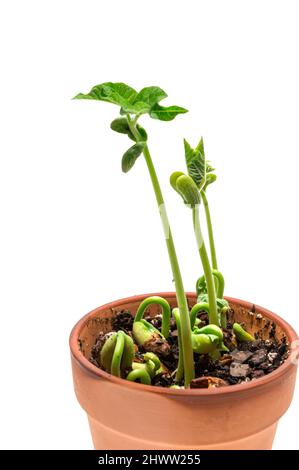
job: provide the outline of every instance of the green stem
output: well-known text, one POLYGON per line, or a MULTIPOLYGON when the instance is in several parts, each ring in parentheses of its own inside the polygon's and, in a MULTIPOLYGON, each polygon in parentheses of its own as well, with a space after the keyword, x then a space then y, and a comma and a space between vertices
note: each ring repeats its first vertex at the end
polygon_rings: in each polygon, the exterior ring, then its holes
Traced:
POLYGON ((112 359, 111 366, 111 374, 116 376, 119 377, 121 376, 120 368, 123 351, 124 350, 125 334, 123 331, 119 331, 118 330, 116 343, 112 359))
POLYGON ((145 370, 139 369, 134 369, 136 370, 133 370, 127 375, 126 379, 129 381, 135 381, 139 379, 142 384, 151 385, 151 378, 149 374, 145 370))
MULTIPOLYGON (((184 379, 185 387, 188 387, 191 381, 194 377, 194 362, 191 338, 191 331, 188 305, 178 261, 171 231, 168 220, 167 214, 161 189, 155 169, 147 144, 146 143, 143 152, 150 176, 160 214, 164 230, 167 248, 175 285, 178 308, 179 308, 181 320, 182 338, 182 345, 184 361, 184 379)), ((132 133, 137 141, 140 139, 139 134, 136 128, 132 123, 131 118, 127 116, 129 126, 132 133)))
POLYGON ((181 382, 184 376, 184 354, 182 346, 182 335, 181 326, 180 313, 178 308, 174 308, 173 311, 173 315, 176 323, 178 334, 178 335, 179 357, 177 370, 175 378, 176 382, 181 382))
POLYGON ((210 308, 209 317, 209 322, 219 326, 216 298, 215 288, 213 276, 208 256, 202 234, 200 225, 199 214, 199 209, 197 205, 192 209, 193 219, 193 223, 197 244, 203 268, 206 282, 207 291, 209 302, 209 310, 210 308))
POLYGON ((218 269, 216 253, 214 238, 212 225, 210 211, 208 201, 205 193, 202 189, 201 194, 201 195, 204 206, 206 217, 209 241, 211 256, 212 268, 216 270, 218 269))
POLYGON ((225 282, 224 278, 221 272, 217 270, 213 269, 212 272, 213 276, 216 278, 217 282, 217 298, 222 299, 223 299, 224 292, 225 282))
POLYGON ((161 332, 165 339, 167 339, 169 335, 170 323, 171 311, 169 303, 163 298, 158 296, 154 296, 146 298, 142 301, 138 308, 137 312, 135 316, 134 321, 140 321, 143 316, 145 311, 149 305, 156 304, 162 307, 162 327, 161 332))

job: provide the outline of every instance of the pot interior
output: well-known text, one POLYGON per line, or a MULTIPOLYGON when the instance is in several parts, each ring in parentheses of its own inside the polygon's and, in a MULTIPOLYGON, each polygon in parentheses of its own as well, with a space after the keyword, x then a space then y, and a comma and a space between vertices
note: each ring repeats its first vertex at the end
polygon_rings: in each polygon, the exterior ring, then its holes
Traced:
MULTIPOLYGON (((149 295, 144 295, 118 301, 96 309, 87 317, 79 334, 79 347, 84 356, 89 360, 92 348, 95 343, 97 336, 101 333, 106 333, 112 331, 112 321, 118 312, 125 310, 129 310, 134 316, 141 301, 149 295)), ((260 339, 276 338, 280 342, 286 335, 279 322, 275 322, 269 317, 267 317, 268 312, 262 308, 246 302, 234 300, 227 298, 230 304, 231 310, 228 316, 228 321, 242 323, 247 331, 253 335, 257 332, 260 339)), ((158 294, 166 299, 172 308, 177 306, 176 298, 174 293, 158 294)), ((156 305, 150 305, 145 314, 152 317, 160 313, 160 307, 156 305)), ((196 303, 196 298, 195 294, 188 294, 188 300, 190 308, 196 303)))

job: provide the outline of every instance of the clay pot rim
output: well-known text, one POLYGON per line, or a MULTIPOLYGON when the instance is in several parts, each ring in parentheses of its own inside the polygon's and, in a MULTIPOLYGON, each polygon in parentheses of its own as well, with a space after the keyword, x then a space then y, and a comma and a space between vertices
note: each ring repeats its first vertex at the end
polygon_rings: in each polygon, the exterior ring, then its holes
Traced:
MULTIPOLYGON (((105 379, 120 386, 130 388, 136 391, 163 394, 170 396, 199 396, 197 397, 225 396, 259 389, 270 383, 282 378, 290 369, 296 365, 291 362, 291 355, 287 358, 285 362, 274 371, 267 375, 249 382, 225 387, 206 389, 173 389, 142 384, 128 381, 114 376, 100 369, 91 363, 82 353, 79 348, 78 342, 79 334, 89 318, 101 309, 114 309, 119 307, 123 304, 129 303, 140 302, 145 298, 150 296, 157 295, 164 297, 175 297, 175 292, 158 292, 160 293, 141 294, 117 300, 100 306, 88 313, 79 320, 73 328, 70 335, 69 342, 72 355, 77 362, 92 375, 100 379, 105 379)), ((284 320, 276 314, 256 304, 246 301, 231 297, 225 297, 229 302, 239 304, 241 307, 249 309, 254 305, 257 312, 274 321, 283 329, 290 343, 298 338, 294 329, 284 320)), ((185 292, 188 298, 195 297, 195 292, 185 292)))

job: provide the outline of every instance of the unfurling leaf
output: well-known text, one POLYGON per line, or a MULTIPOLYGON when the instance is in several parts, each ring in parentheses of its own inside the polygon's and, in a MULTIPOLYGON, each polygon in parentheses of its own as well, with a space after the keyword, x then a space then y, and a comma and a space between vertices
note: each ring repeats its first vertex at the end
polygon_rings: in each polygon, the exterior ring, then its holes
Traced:
POLYGON ((200 141, 195 149, 192 149, 189 143, 184 139, 185 157, 189 176, 193 179, 197 186, 200 191, 204 187, 206 180, 206 165, 203 140, 202 137, 200 141))
POLYGON ((122 159, 122 170, 125 174, 126 173, 134 166, 135 162, 139 156, 140 156, 143 151, 145 144, 144 142, 138 142, 127 150, 123 156, 122 159))
POLYGON ((164 121, 170 121, 174 119, 178 114, 184 114, 184 113, 188 112, 188 110, 184 108, 177 106, 172 106, 166 107, 160 106, 158 103, 151 108, 150 113, 150 117, 164 121))

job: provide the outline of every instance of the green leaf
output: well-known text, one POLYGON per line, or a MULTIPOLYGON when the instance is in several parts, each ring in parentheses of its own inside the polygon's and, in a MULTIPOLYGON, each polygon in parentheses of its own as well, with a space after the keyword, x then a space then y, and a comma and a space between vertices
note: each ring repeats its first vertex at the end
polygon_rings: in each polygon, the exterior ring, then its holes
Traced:
POLYGON ((128 134, 131 132, 129 126, 128 122, 126 118, 116 118, 111 122, 110 127, 113 131, 124 134, 128 134))
POLYGON ((133 103, 137 95, 137 93, 134 89, 123 83, 119 82, 117 83, 107 82, 102 84, 94 86, 89 93, 85 94, 80 93, 73 98, 76 99, 88 99, 93 100, 104 101, 112 103, 120 106, 125 109, 132 103, 133 103))
POLYGON ((174 119, 178 114, 183 114, 189 111, 187 109, 177 106, 173 106, 165 107, 158 105, 160 104, 155 104, 151 109, 149 115, 150 113, 150 117, 164 121, 170 121, 174 119))
POLYGON ((136 107, 137 113, 148 113, 155 104, 159 103, 163 99, 167 97, 167 95, 160 87, 154 86, 146 87, 141 90, 138 94, 134 101, 133 106, 136 107))
POLYGON ((197 186, 200 191, 204 187, 206 179, 206 166, 203 141, 202 137, 200 141, 195 149, 192 149, 189 143, 184 139, 185 157, 189 176, 193 179, 197 186))
POLYGON ((137 159, 141 154, 143 151, 145 144, 144 142, 138 142, 127 150, 123 156, 122 159, 122 170, 125 174, 126 173, 133 167, 137 159))
POLYGON ((181 107, 175 106, 163 107, 158 104, 161 100, 167 97, 166 92, 157 86, 144 87, 138 94, 136 90, 122 82, 107 82, 94 86, 88 94, 79 93, 72 99, 85 99, 109 102, 120 106, 120 115, 131 114, 139 115, 149 113, 152 118, 167 121, 174 119, 179 114, 185 113, 188 111, 181 107))

